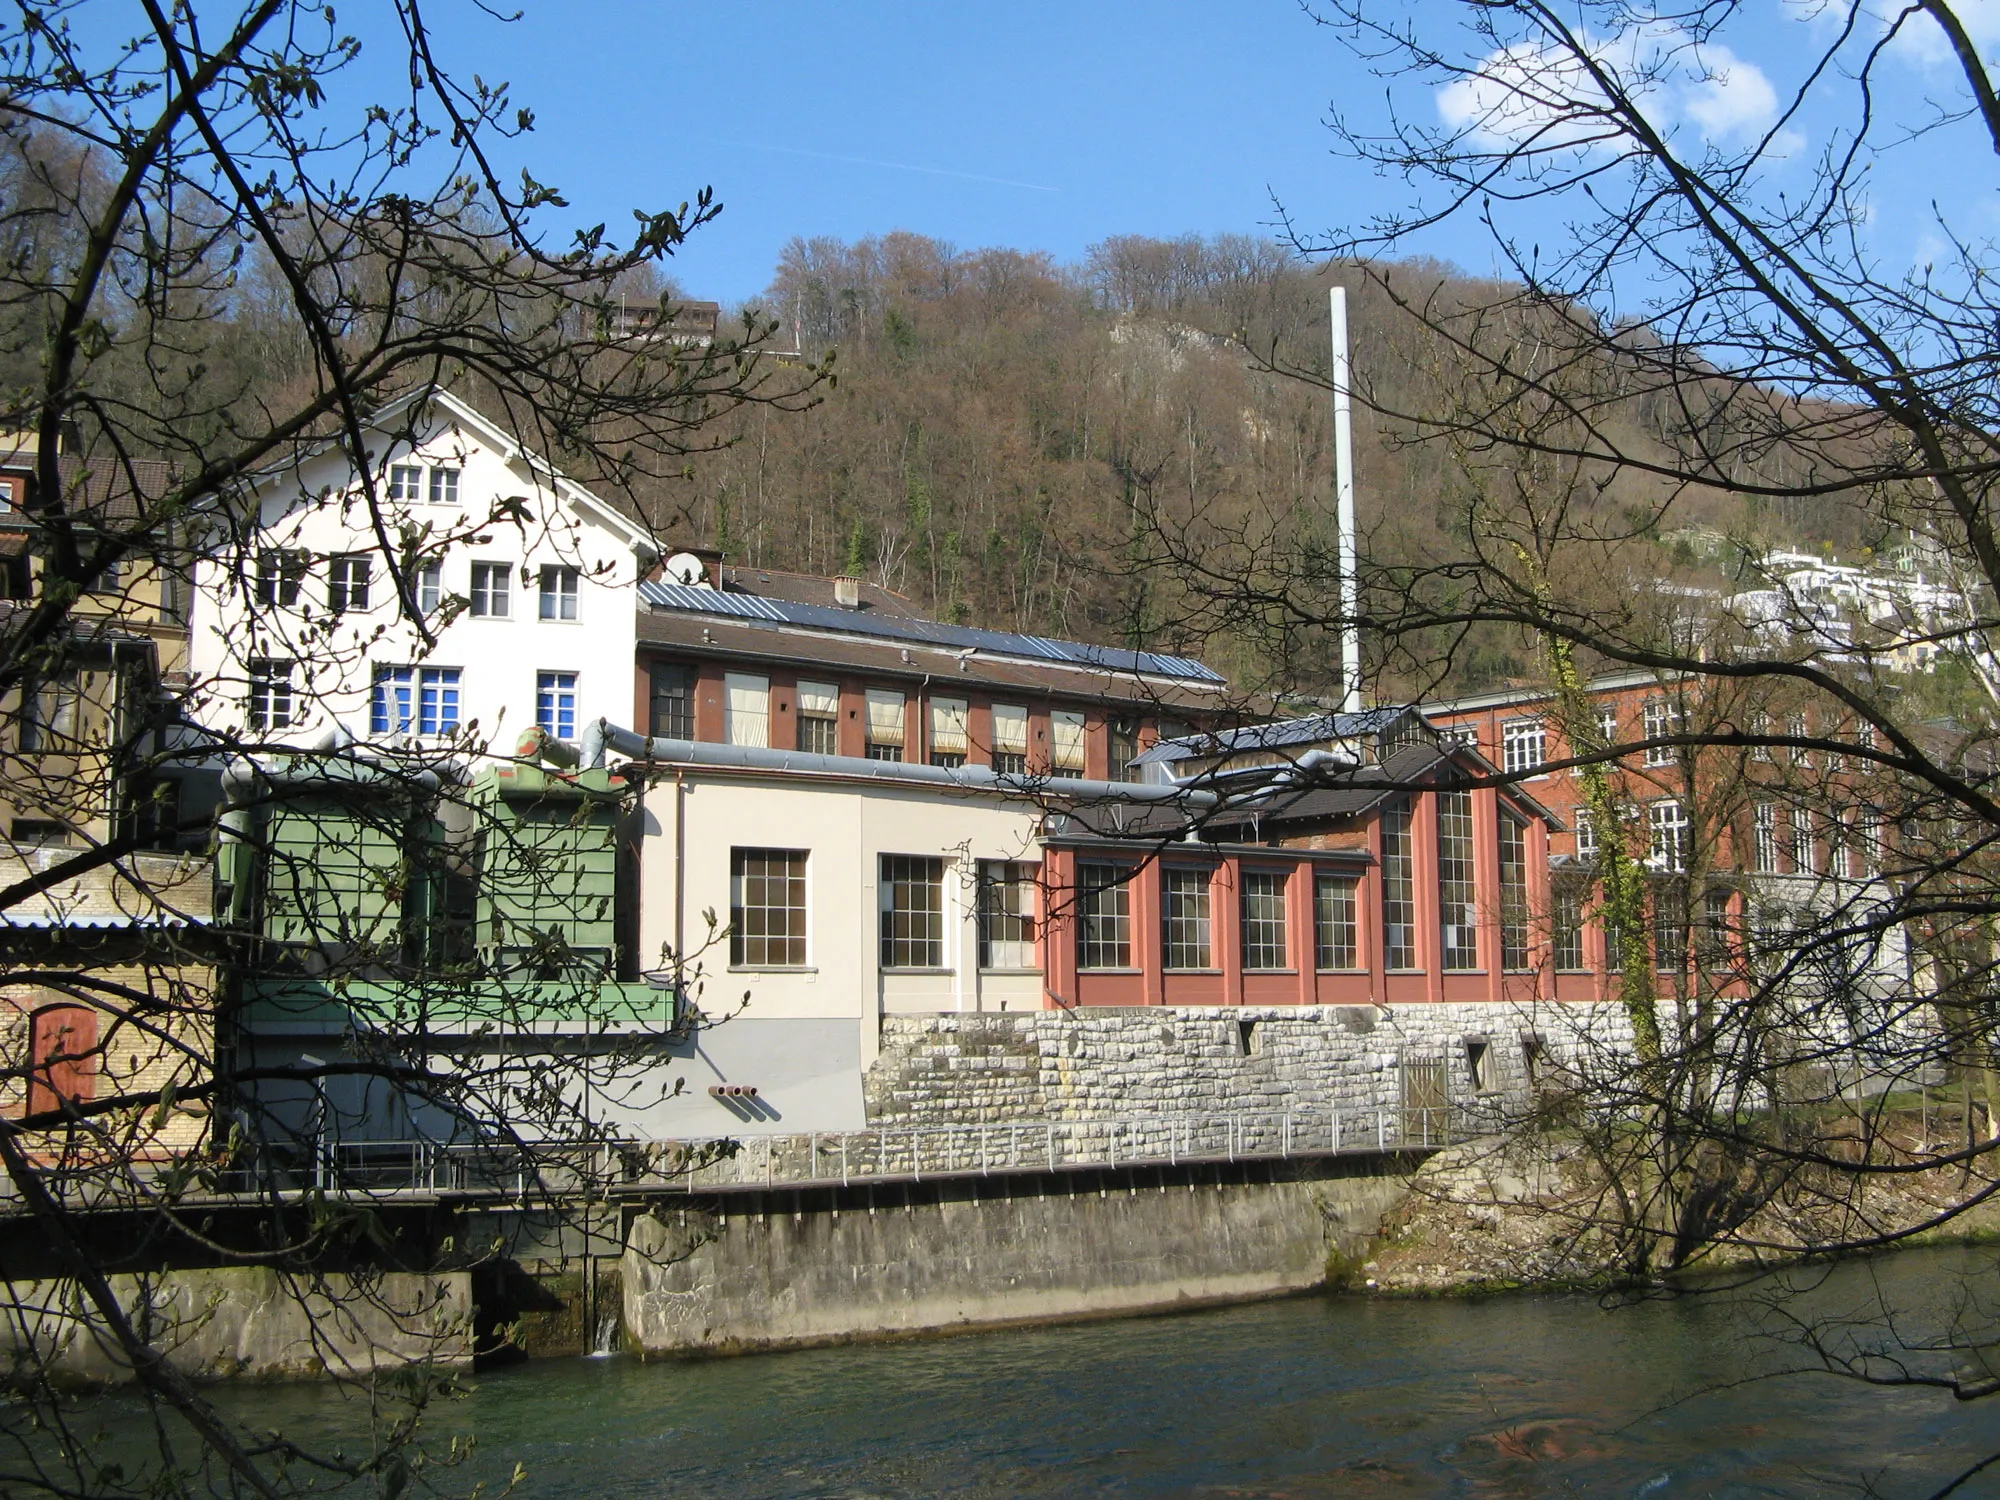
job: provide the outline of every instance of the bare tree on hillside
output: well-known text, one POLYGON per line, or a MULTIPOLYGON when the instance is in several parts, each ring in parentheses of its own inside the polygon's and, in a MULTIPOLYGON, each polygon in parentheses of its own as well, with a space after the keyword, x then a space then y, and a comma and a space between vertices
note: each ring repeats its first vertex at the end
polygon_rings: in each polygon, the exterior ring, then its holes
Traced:
POLYGON ((447 1486, 452 1449, 417 1420, 445 1371, 424 1350, 463 1349, 460 1308, 425 1279, 478 1259, 477 1247, 435 1244, 368 1190, 437 1169, 343 1155, 343 1136, 387 1108, 425 1114, 458 1175, 501 1172, 524 1203, 592 1193, 619 1170, 606 1115, 660 1084, 659 1053, 698 956, 676 954, 668 990, 619 983, 640 960, 604 941, 620 788, 550 773, 544 805, 508 808, 469 733, 407 753, 285 734, 351 641, 285 679, 198 681, 185 671, 187 588, 198 560, 231 581, 255 625, 330 559, 260 550, 257 507, 307 453, 340 455, 356 488, 283 499, 348 512, 361 539, 344 588, 373 586, 425 637, 469 602, 429 595, 425 563, 497 525, 528 526, 515 510, 411 526, 391 498, 382 447, 414 429, 371 426, 396 397, 440 384, 464 393, 535 453, 663 531, 677 526, 688 457, 726 440, 713 421, 732 407, 809 405, 821 366, 760 364, 761 320, 712 343, 636 337, 619 298, 677 295, 659 267, 720 209, 707 189, 675 208, 637 212, 627 228, 556 229, 562 196, 532 173, 532 111, 464 68, 416 0, 372 11, 370 45, 398 49, 390 97, 341 107, 360 46, 323 7, 259 0, 216 13, 146 2, 127 33, 73 3, 25 4, 0 30, 0 563, 0 797, 10 818, 0 881, 0 1328, 10 1375, 0 1463, 11 1488, 77 1496, 447 1486), (161 1268, 202 1257, 271 1271, 293 1297, 301 1348, 357 1368, 382 1420, 373 1439, 315 1452, 227 1417, 193 1383, 175 1344, 197 1344, 216 1312, 161 1268), (341 1051, 261 1052, 242 1023, 248 1006, 347 1005, 355 1019, 341 1051), (99 1442, 63 1392, 77 1373, 135 1380, 153 1427, 99 1442), (559 1014, 576 1024, 531 1067, 512 1046, 524 1023, 559 1014), (219 892, 208 845, 219 777, 224 824, 219 892), (370 1369, 371 1341, 402 1351, 370 1369))
MULTIPOLYGON (((1480 641, 1510 637, 1548 688, 1598 668, 1638 669, 1711 709, 1596 743, 1586 724, 1560 724, 1566 759, 1607 764, 1661 754, 1709 764, 1730 756, 1782 767, 1844 767, 1803 794, 1812 826, 1857 816, 1886 833, 1879 901, 1793 914, 1751 994, 1800 996, 1815 973, 1824 997, 1790 1034, 1796 1048, 1840 1005, 1844 956, 1858 944, 1912 942, 1918 993, 1893 1007, 1930 1025, 1874 1036, 1893 1081, 1909 1091, 1939 1062, 1975 1081, 1991 1072, 1995 812, 1992 702, 1979 685, 1999 621, 2000 555, 1993 524, 1995 312, 1990 247, 1948 201, 1938 207, 1937 256, 1903 272, 1875 242, 1869 183, 1902 161, 1955 162, 1958 183, 1988 182, 2000 161, 1995 81, 1965 10, 1931 0, 1889 11, 1836 3, 1784 21, 1785 56, 1756 56, 1744 6, 1499 3, 1409 14, 1330 0, 1311 13, 1390 82, 1386 115, 1343 111, 1332 124, 1343 154, 1406 181, 1409 207, 1371 225, 1294 239, 1387 309, 1429 349, 1414 385, 1358 362, 1359 403, 1411 449, 1448 457, 1446 545, 1426 556, 1381 559, 1367 572, 1361 621, 1374 675, 1406 692, 1449 680, 1480 641), (1882 554, 1912 536, 1946 558, 1959 595, 1950 615, 1875 615, 1834 639, 1801 618, 1784 638, 1732 613, 1727 591, 1679 563, 1663 537, 1721 497, 1743 514, 1815 515, 1882 554), (1379 259, 1437 225, 1482 224, 1506 276, 1481 297, 1379 259), (1938 671, 1911 673, 1912 652, 1936 652, 1938 671)), ((1673 1013, 1660 995, 1662 1054, 1601 1084, 1655 1117, 1680 1164, 1654 1164, 1674 1209, 1636 1211, 1635 1271, 1650 1275, 1696 1259, 1815 1172, 1841 1204, 1805 1237, 1829 1247, 1892 1240, 1912 1228, 1856 1211, 1860 1184, 1896 1182, 1944 1164, 1968 1173, 1938 1219, 1983 1198, 1994 1127, 1977 1086, 1956 1147, 1911 1139, 1895 1110, 1846 1108, 1814 1066, 1788 1068, 1783 1129, 1722 1106, 1713 1080, 1732 1054, 1778 1038, 1753 1004, 1673 1013)), ((1155 509, 1158 547, 1188 589, 1190 621, 1310 643, 1338 629, 1335 550, 1275 506, 1224 525, 1164 502, 1155 509)), ((1326 365, 1267 342, 1262 365, 1325 386, 1326 365)), ((1733 856, 1747 870, 1753 830, 1743 827, 1733 856)))

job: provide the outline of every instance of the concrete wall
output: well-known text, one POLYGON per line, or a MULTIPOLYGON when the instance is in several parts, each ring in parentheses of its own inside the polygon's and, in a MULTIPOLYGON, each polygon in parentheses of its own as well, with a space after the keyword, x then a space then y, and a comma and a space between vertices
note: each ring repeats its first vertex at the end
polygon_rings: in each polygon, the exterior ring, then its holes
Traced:
POLYGON ((1356 1256, 1403 1191, 1397 1163, 1375 1162, 1298 1175, 1218 1172, 1087 1173, 1025 1185, 990 1182, 902 1188, 797 1212, 785 1193, 722 1207, 659 1208, 634 1223, 621 1268, 627 1347, 646 1354, 714 1353, 940 1332, 1011 1323, 1128 1314, 1305 1291, 1325 1283, 1331 1256, 1356 1256))
MULTIPOLYGON (((111 1286, 133 1323, 182 1370, 197 1377, 303 1377, 359 1373, 417 1363, 469 1368, 472 1352, 472 1281, 467 1273, 288 1276, 263 1268, 226 1268, 111 1278, 111 1286)), ((59 1380, 117 1385, 131 1379, 128 1363, 97 1334, 99 1320, 88 1314, 75 1283, 51 1280, 7 1284, 9 1315, 0 1321, 0 1360, 22 1361, 32 1346, 59 1380)))

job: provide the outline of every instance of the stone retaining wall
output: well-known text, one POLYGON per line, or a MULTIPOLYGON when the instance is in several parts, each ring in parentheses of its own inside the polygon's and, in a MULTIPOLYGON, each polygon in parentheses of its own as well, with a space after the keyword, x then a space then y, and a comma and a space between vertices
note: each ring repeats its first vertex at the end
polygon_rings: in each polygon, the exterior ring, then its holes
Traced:
POLYGON ((1006 1179, 877 1189, 861 1204, 792 1211, 788 1194, 678 1208, 661 1204, 633 1224, 621 1269, 626 1347, 645 1354, 721 1353, 1152 1311, 1302 1292, 1324 1284, 1330 1265, 1358 1255, 1387 1211, 1403 1198, 1405 1162, 1373 1159, 1315 1164, 1262 1164, 1248 1171, 1205 1168, 1098 1174, 1096 1180, 1042 1183, 1026 1193, 1006 1179))
POLYGON ((1530 1086, 1527 1038, 1540 1038, 1540 1069, 1552 1077, 1593 1049, 1624 1049, 1630 1031, 1619 1005, 1549 1003, 1341 1007, 1081 1009, 1013 1014, 933 1014, 884 1017, 881 1052, 865 1081, 870 1126, 1263 1113, 1398 1110, 1404 1108, 1406 1064, 1442 1060, 1449 1100, 1456 1109, 1498 1117, 1505 1099, 1524 1097, 1530 1086), (1468 1043, 1486 1046, 1486 1094, 1474 1089, 1468 1043))

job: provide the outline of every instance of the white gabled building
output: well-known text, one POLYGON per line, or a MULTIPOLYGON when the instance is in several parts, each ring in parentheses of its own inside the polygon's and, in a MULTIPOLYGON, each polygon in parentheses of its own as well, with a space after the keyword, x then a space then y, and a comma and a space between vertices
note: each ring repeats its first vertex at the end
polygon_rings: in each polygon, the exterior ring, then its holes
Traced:
POLYGON ((257 510, 241 545, 196 566, 189 653, 195 715, 206 725, 254 740, 297 742, 315 738, 337 723, 360 739, 510 750, 518 733, 536 723, 568 741, 594 718, 629 719, 633 700, 636 586, 658 554, 644 528, 522 446, 516 437, 449 392, 433 388, 400 398, 372 416, 368 431, 382 443, 370 452, 383 523, 378 526, 345 450, 331 444, 256 482, 257 510), (235 558, 254 559, 247 577, 233 571, 235 558))

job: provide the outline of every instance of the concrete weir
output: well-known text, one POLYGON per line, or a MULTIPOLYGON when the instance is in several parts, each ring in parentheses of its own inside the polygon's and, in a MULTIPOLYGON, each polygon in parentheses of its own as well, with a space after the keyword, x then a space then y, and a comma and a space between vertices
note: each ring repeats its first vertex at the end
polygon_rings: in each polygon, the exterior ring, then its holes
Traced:
POLYGON ((1359 1254, 1403 1191, 1411 1160, 1388 1158, 1132 1167, 720 1196, 657 1204, 631 1221, 620 1268, 626 1348, 645 1355, 714 1354, 1133 1314, 1291 1294, 1324 1285, 1330 1266, 1359 1254))

